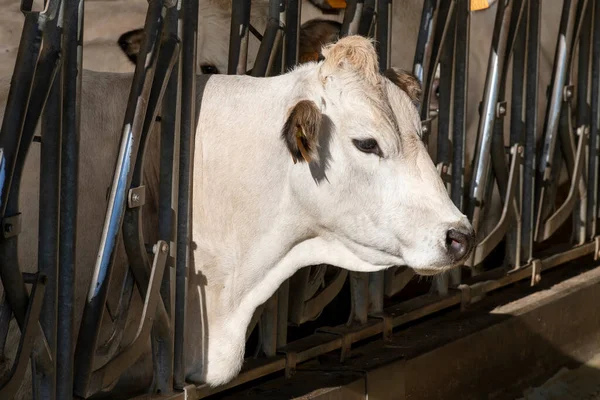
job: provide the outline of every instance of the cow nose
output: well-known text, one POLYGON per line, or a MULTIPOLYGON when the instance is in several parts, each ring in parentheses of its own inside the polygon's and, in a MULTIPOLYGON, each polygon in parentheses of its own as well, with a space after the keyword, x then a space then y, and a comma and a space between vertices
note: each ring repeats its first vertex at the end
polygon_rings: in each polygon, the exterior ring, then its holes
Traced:
POLYGON ((464 260, 469 254, 473 248, 475 239, 474 234, 472 230, 466 233, 452 228, 447 231, 446 240, 446 246, 448 253, 456 263, 464 260))

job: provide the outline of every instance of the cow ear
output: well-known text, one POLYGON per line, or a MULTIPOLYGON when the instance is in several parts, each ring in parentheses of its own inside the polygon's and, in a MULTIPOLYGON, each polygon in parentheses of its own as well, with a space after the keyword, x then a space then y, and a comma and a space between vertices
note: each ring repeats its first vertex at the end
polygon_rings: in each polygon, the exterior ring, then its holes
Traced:
POLYGON ((133 64, 137 64, 137 58, 140 51, 142 41, 144 37, 144 33, 143 29, 138 29, 129 31, 121 35, 118 40, 118 44, 125 54, 133 64))
POLYGON ((291 110, 282 130, 282 138, 286 144, 294 162, 305 160, 308 163, 312 161, 318 161, 318 138, 322 120, 322 116, 321 112, 314 102, 309 100, 301 100, 291 110))
POLYGON ((402 90, 407 93, 412 102, 417 106, 419 106, 421 101, 422 91, 421 84, 418 79, 412 74, 401 69, 392 67, 388 69, 384 72, 384 76, 386 77, 402 90))

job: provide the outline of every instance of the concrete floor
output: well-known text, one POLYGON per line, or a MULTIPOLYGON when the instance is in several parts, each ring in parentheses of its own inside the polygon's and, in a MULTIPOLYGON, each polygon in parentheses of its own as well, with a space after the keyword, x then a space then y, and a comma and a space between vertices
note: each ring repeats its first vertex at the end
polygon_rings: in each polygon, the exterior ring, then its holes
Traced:
POLYGON ((571 370, 564 368, 560 370, 557 374, 541 386, 534 388, 530 388, 524 391, 524 396, 517 400, 600 400, 600 352, 586 363, 577 368, 571 370))

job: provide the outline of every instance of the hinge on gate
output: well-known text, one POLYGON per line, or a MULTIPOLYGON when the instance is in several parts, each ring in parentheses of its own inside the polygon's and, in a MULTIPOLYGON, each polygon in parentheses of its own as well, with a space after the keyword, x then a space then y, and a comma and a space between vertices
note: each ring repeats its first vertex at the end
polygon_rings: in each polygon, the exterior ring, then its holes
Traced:
POLYGON ((143 206, 145 203, 145 186, 141 186, 129 189, 128 198, 128 208, 135 208, 143 206))
POLYGON ((2 219, 2 229, 4 238, 9 238, 18 235, 21 231, 21 212, 12 216, 2 219))

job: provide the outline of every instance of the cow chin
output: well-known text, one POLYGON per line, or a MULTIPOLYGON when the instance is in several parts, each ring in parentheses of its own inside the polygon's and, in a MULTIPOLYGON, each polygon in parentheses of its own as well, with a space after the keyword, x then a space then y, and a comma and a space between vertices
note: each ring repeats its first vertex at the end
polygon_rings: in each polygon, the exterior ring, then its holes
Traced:
POLYGON ((442 274, 450 271, 458 267, 458 265, 449 265, 451 266, 439 267, 412 267, 413 271, 418 275, 423 276, 434 276, 442 274))

